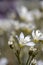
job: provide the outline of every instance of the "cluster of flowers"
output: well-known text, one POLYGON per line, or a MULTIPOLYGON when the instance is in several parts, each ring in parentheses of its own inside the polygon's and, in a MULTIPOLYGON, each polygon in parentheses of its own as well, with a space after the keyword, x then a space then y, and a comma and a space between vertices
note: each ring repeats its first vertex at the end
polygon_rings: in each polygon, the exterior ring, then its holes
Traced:
MULTIPOLYGON (((8 43, 9 46, 11 46, 9 47, 13 49, 15 46, 14 45, 16 44, 15 39, 15 37, 18 41, 17 45, 18 44, 20 48, 20 51, 19 52, 20 52, 22 48, 26 46, 27 47, 29 47, 29 56, 30 56, 26 63, 26 65, 31 65, 29 64, 34 65, 36 65, 36 59, 33 58, 37 55, 38 50, 37 49, 36 47, 35 49, 36 43, 36 42, 43 41, 43 32, 42 34, 40 30, 35 30, 37 31, 33 30, 32 32, 32 36, 28 35, 25 37, 23 33, 24 32, 21 32, 19 38, 18 35, 14 35, 14 34, 10 36, 8 43)), ((19 53, 18 53, 17 53, 16 57, 17 55, 17 58, 19 53)), ((20 59, 19 60, 20 62, 20 59)))
MULTIPOLYGON (((24 35, 21 31, 19 38, 16 34, 16 38, 18 39, 20 45, 23 46, 21 45, 25 46, 23 45, 30 46, 35 46, 35 43, 33 41, 39 42, 37 41, 43 41, 43 32, 42 34, 40 30, 35 30, 37 31, 33 30, 32 33, 32 37, 29 35, 28 34, 25 38, 24 35)), ((13 39, 14 41, 13 36, 11 36, 8 43, 10 45, 14 44, 13 43, 13 39)))

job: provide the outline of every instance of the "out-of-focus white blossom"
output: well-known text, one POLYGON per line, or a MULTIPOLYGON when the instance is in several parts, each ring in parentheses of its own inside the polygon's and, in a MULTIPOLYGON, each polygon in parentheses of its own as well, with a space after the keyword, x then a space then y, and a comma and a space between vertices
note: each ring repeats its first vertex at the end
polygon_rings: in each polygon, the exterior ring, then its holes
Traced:
POLYGON ((29 35, 25 37, 24 36, 24 35, 21 31, 19 38, 19 44, 22 46, 26 46, 24 45, 29 46, 34 46, 36 44, 33 42, 31 42, 31 37, 29 35))
POLYGON ((19 27, 20 25, 20 28, 26 28, 27 30, 31 30, 31 31, 36 28, 36 27, 35 23, 20 23, 19 27))
POLYGON ((41 13, 38 9, 34 9, 32 12, 35 19, 39 20, 40 19, 42 14, 41 13))
POLYGON ((40 30, 35 30, 37 31, 33 30, 32 32, 32 36, 34 40, 43 40, 43 35, 40 30))
POLYGON ((25 14, 28 10, 26 10, 28 9, 24 6, 21 7, 21 12, 25 14))
POLYGON ((0 61, 0 65, 7 65, 8 63, 8 62, 7 58, 1 58, 0 61))
POLYGON ((26 17, 26 15, 28 11, 26 7, 25 6, 21 6, 21 10, 20 8, 19 14, 21 18, 21 19, 25 19, 26 17))
POLYGON ((34 20, 34 19, 33 15, 31 11, 29 11, 28 13, 27 11, 26 17, 26 21, 31 22, 35 21, 34 20))

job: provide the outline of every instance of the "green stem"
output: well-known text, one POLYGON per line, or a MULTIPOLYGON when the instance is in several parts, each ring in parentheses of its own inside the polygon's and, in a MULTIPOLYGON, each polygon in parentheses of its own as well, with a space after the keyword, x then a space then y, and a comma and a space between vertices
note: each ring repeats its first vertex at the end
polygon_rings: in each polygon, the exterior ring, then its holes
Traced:
POLYGON ((18 52, 16 53, 15 54, 18 60, 19 64, 20 65, 21 65, 20 59, 19 56, 20 52, 16 51, 18 52))
POLYGON ((28 64, 29 65, 30 65, 31 62, 33 58, 33 56, 30 56, 30 58, 28 64))
POLYGON ((33 56, 29 56, 27 61, 26 65, 30 65, 31 62, 33 58, 33 56))
POLYGON ((29 56, 27 60, 26 65, 28 65, 29 60, 30 56, 29 56))

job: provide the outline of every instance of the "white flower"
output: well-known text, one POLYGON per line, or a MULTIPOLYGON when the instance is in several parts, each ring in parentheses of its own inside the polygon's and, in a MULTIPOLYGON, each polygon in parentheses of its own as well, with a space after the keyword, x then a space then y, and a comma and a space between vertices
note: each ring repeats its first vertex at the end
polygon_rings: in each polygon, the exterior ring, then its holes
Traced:
POLYGON ((34 22, 30 23, 20 23, 20 25, 19 25, 21 29, 26 29, 31 31, 36 28, 36 26, 34 22))
POLYGON ((24 43, 31 41, 30 36, 26 36, 24 39, 24 35, 21 31, 20 37, 19 35, 19 40, 23 42, 24 43))
POLYGON ((31 41, 31 37, 29 36, 24 37, 24 33, 23 35, 22 31, 19 37, 19 44, 25 46, 23 45, 30 46, 34 46, 36 44, 32 42, 31 41))
POLYGON ((19 12, 20 17, 25 18, 26 18, 27 11, 28 11, 26 7, 22 6, 20 11, 19 12))
POLYGON ((35 21, 34 20, 34 19, 33 15, 31 11, 29 11, 28 13, 27 11, 26 17, 26 21, 31 22, 35 21))
POLYGON ((35 32, 33 29, 32 34, 33 39, 38 40, 43 40, 43 35, 40 30, 36 30, 35 32))
POLYGON ((28 11, 26 7, 22 6, 21 8, 21 12, 24 14, 28 11))

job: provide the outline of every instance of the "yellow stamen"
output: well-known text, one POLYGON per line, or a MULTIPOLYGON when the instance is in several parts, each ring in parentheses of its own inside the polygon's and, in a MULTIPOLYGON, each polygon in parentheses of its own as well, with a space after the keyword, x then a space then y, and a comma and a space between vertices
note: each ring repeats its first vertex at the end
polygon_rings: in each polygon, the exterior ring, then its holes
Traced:
POLYGON ((33 40, 34 43, 38 43, 40 41, 36 39, 33 40))

